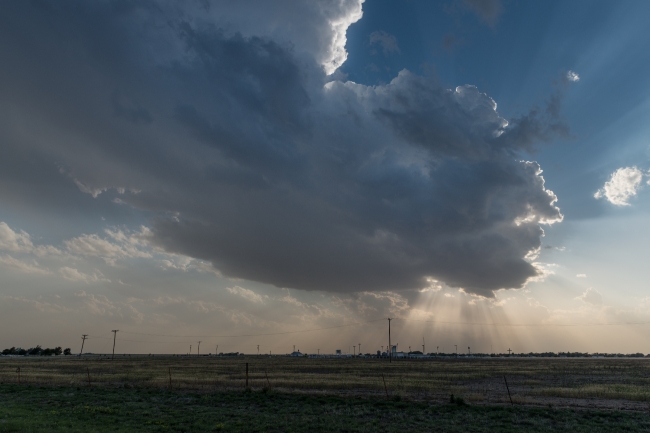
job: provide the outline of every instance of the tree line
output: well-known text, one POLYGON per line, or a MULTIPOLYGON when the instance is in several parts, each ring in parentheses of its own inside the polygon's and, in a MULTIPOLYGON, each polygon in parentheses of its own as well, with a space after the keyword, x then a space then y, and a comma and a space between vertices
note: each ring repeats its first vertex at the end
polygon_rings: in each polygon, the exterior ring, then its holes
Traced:
POLYGON ((39 344, 36 347, 25 349, 13 347, 6 349, 2 350, 2 355, 11 355, 34 356, 48 356, 71 355, 71 348, 62 349, 61 347, 49 348, 42 348, 39 344))

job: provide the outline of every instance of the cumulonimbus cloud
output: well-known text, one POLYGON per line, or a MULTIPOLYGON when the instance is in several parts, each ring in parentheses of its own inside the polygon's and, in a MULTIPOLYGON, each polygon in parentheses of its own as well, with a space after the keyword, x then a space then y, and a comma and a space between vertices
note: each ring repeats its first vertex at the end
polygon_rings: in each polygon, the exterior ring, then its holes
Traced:
MULTIPOLYGON (((21 157, 28 154, 45 161, 55 160, 89 191, 120 190, 120 202, 154 214, 150 242, 166 251, 210 261, 223 275, 305 290, 374 292, 427 287, 431 278, 491 298, 495 289, 521 287, 541 272, 525 257, 540 248, 541 226, 562 220, 555 195, 545 188, 540 166, 522 157, 537 144, 568 131, 558 114, 558 98, 507 121, 498 113, 495 101, 471 84, 450 89, 405 70, 387 85, 369 86, 332 80, 328 75, 341 59, 341 30, 360 16, 360 2, 282 2, 291 18, 301 12, 307 25, 282 27, 282 13, 273 27, 259 14, 237 16, 238 6, 227 10, 228 21, 218 15, 223 2, 216 2, 203 17, 199 3, 162 3, 161 7, 100 1, 96 2, 4 3, 0 12, 0 52, 5 60, 0 79, 13 85, 0 88, 0 112, 14 116, 0 116, 0 139, 16 152, 13 166, 31 170, 21 157), (16 120, 38 124, 38 129, 22 129, 16 120)), ((102 239, 85 236, 72 241, 67 247, 91 254, 103 246, 102 239)))

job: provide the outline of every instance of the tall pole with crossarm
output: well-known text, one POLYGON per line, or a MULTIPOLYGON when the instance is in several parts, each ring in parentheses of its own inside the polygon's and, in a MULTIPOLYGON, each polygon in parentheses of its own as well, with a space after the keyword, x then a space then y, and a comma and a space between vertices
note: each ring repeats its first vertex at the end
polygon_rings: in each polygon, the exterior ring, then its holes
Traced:
POLYGON ((88 336, 87 334, 83 334, 82 337, 82 345, 80 353, 80 357, 82 355, 85 341, 88 336))
POLYGON ((112 359, 114 359, 115 346, 116 340, 116 333, 120 330, 112 330, 111 332, 115 333, 114 334, 114 342, 113 346, 112 359))
POLYGON ((387 318, 389 326, 388 329, 389 347, 389 363, 392 363, 392 354, 391 335, 391 328, 390 326, 392 318, 387 318))

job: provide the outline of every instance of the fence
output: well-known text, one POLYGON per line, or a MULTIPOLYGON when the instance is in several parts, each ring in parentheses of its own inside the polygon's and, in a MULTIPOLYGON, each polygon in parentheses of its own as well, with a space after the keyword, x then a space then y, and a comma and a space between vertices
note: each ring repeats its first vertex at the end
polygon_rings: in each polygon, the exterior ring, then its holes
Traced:
POLYGON ((37 358, 0 358, 0 383, 6 384, 93 387, 155 388, 207 392, 242 389, 369 396, 382 398, 399 396, 421 400, 448 401, 451 393, 471 403, 493 404, 544 403, 549 399, 596 397, 626 399, 632 401, 650 401, 650 391, 646 391, 650 376, 650 362, 646 360, 480 360, 467 361, 439 360, 429 362, 403 361, 388 363, 382 360, 338 359, 314 359, 254 356, 246 357, 191 357, 118 357, 113 361, 99 357, 37 358))

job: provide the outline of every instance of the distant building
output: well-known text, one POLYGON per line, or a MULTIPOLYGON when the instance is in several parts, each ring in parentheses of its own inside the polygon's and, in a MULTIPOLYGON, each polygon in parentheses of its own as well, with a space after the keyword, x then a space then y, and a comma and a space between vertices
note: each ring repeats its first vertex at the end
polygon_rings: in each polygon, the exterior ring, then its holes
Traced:
POLYGON ((290 356, 297 357, 303 356, 303 354, 299 351, 295 351, 291 353, 290 356))
POLYGON ((336 355, 341 355, 342 353, 343 352, 339 349, 336 350, 336 355))

